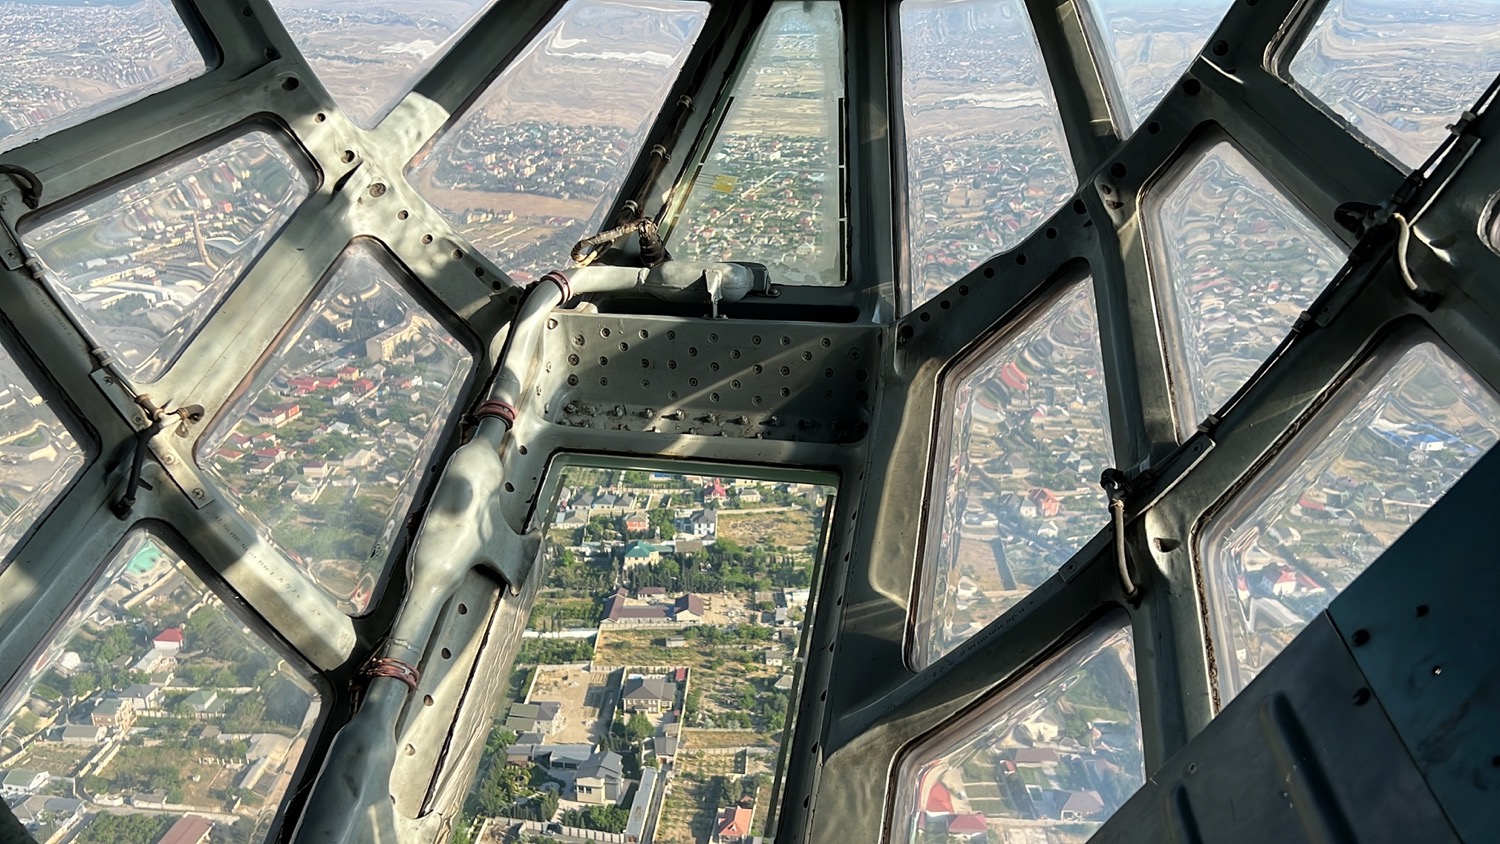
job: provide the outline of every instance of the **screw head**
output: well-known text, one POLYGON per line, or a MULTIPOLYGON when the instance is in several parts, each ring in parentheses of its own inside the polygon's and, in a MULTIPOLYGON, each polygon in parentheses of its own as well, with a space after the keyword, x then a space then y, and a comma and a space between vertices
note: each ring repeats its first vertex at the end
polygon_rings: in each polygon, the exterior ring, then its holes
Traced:
POLYGON ((206 494, 202 488, 196 488, 192 490, 192 495, 197 498, 202 498, 206 494))

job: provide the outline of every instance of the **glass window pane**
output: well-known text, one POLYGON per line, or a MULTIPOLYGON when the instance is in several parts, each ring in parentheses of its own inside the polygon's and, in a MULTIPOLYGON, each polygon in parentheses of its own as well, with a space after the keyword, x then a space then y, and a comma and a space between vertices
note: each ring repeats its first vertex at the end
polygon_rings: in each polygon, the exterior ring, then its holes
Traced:
POLYGON ((0 344, 0 565, 4 562, 21 538, 82 470, 84 462, 82 450, 69 431, 25 376, 6 348, 0 344))
POLYGON ((1220 409, 1274 350, 1300 314, 1331 279, 1344 260, 1344 247, 1329 237, 1232 145, 1221 141, 1197 155, 1184 157, 1145 197, 1145 215, 1169 348, 1177 374, 1173 381, 1180 431, 1187 437, 1207 415, 1220 409))
POLYGON ((1317 419, 1284 451, 1281 463, 1251 485, 1206 529, 1201 543, 1218 659, 1222 698, 1227 701, 1254 678, 1276 654, 1465 473, 1500 437, 1500 399, 1433 343, 1421 343, 1403 353, 1393 365, 1371 364, 1334 399, 1349 396, 1338 419, 1321 425, 1317 419))
POLYGON ((474 807, 482 817, 525 817, 613 831, 661 842, 774 838, 781 760, 795 718, 804 623, 812 614, 813 589, 822 557, 822 523, 835 489, 817 483, 775 482, 652 471, 569 467, 562 475, 556 509, 550 515, 542 574, 547 597, 534 605, 508 691, 478 773, 474 807), (561 806, 543 790, 553 776, 563 781, 561 806), (654 836, 644 835, 653 799, 660 805, 654 836), (530 771, 529 785, 509 788, 517 767, 530 771), (655 775, 670 769, 670 784, 655 775))
POLYGON ((354 122, 369 129, 379 122, 444 55, 493 0, 440 0, 418 4, 381 0, 353 3, 342 0, 272 0, 272 6, 325 87, 354 122))
POLYGON ((739 260, 763 263, 777 283, 832 286, 843 284, 842 255, 840 129, 843 92, 841 16, 836 2, 775 2, 749 54, 718 135, 688 182, 686 202, 669 237, 674 257, 710 261, 739 260))
POLYGON ((900 5, 902 96, 907 159, 908 253, 907 281, 915 308, 993 255, 1018 244, 1070 196, 1078 184, 1046 68, 1022 0, 908 0, 900 5))
POLYGON ((240 397, 200 442, 198 460, 235 506, 267 540, 289 556, 348 613, 363 612, 384 569, 390 545, 426 472, 428 461, 462 392, 473 357, 437 320, 405 292, 372 246, 359 242, 342 256, 314 301, 240 397))
POLYGON ((42 263, 47 285, 96 342, 113 353, 121 367, 138 381, 155 381, 167 368, 311 189, 300 160, 279 140, 263 132, 253 132, 25 230, 23 240, 42 263))
POLYGON ((1437 148, 1452 123, 1474 103, 1500 70, 1500 4, 1489 0, 1431 0, 1421 3, 1389 3, 1382 0, 1329 0, 1287 69, 1293 80, 1408 168, 1417 168, 1437 148))
POLYGON ((930 664, 1008 610, 1054 573, 1107 522, 1107 501, 1097 482, 1101 471, 1114 463, 1092 282, 1080 282, 946 378, 934 464, 933 515, 928 528, 913 659, 920 665, 930 664))
POLYGON ((1121 619, 1097 628, 1015 685, 918 746, 899 765, 891 838, 893 844, 936 844, 950 842, 1023 842, 1039 844, 1082 844, 1146 781, 1132 635, 1121 619))
POLYGON ((515 279, 529 282, 551 268, 571 266, 570 247, 602 226, 706 18, 709 4, 682 0, 571 0, 463 115, 414 161, 408 176, 418 191, 451 219, 456 229, 515 279))
POLYGON ((82 122, 203 73, 206 69, 204 59, 170 0, 129 0, 92 4, 54 0, 28 0, 24 2, 0 2, 0 53, 7 57, 0 70, 0 152, 82 122))
POLYGON ((1217 0, 1085 0, 1083 14, 1086 31, 1095 55, 1102 55, 1107 78, 1106 84, 1122 134, 1128 135, 1141 124, 1191 64, 1222 18, 1227 3, 1217 0))
MULTIPOLYGON (((64 833, 65 825, 83 823, 78 842, 158 841, 173 827, 210 832, 212 840, 254 842, 266 839, 320 710, 319 695, 303 675, 228 608, 161 539, 140 530, 129 537, 40 656, 0 700, 7 752, 25 745, 6 762, 6 795, 23 816, 36 819, 33 835, 42 842, 64 833)), ((174 840, 201 841, 197 834, 174 840)))

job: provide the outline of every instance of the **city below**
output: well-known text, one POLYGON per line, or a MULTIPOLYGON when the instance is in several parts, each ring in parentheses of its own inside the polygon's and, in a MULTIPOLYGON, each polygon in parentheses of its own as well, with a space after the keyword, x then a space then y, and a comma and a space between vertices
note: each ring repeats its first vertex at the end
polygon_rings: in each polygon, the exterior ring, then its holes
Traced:
MULTIPOLYGON (((569 467, 549 523, 539 592, 454 839, 458 844, 742 844, 774 838, 832 487, 723 476, 569 467)), ((39 844, 258 844, 277 829, 290 788, 306 786, 307 748, 324 710, 319 678, 163 529, 135 526, 40 652, 0 689, 0 796, 39 844)), ((428 311, 418 283, 380 244, 362 238, 346 250, 195 446, 205 481, 265 543, 350 616, 372 608, 430 466, 473 383, 479 342, 451 315, 428 311)), ((1230 699, 1500 438, 1500 400, 1432 337, 1403 333, 1378 349, 1289 445, 1219 506, 1196 535, 1221 699, 1230 699)), ((1116 463, 1098 294, 1116 278, 1068 275, 1023 318, 969 352, 943 377, 927 542, 915 585, 912 657, 926 666, 1023 601, 1108 523, 1099 472, 1116 463)), ((615 222, 627 178, 676 104, 668 97, 708 18, 709 4, 679 0, 572 0, 406 164, 405 178, 477 250, 519 283, 566 265, 573 242, 615 222)), ((42 286, 135 387, 148 388, 219 327, 215 314, 323 178, 290 131, 268 119, 221 135, 22 221, 19 236, 42 286)), ((899 8, 891 134, 898 142, 901 307, 917 307, 1041 228, 1093 174, 1077 172, 1052 82, 1065 72, 1039 46, 1022 0, 907 0, 899 8)), ((849 230, 847 149, 869 146, 870 111, 846 120, 844 23, 837 3, 777 3, 732 74, 699 142, 660 201, 662 229, 676 257, 763 262, 778 284, 839 287, 865 233, 849 230)), ((1046 664, 900 752, 890 841, 930 844, 1082 844, 1145 780, 1133 641, 1125 624, 1106 619, 1046 664)), ((1216 129, 1199 134, 1141 195, 1140 230, 1173 384, 1172 409, 1185 438, 1252 375, 1345 261, 1346 248, 1232 139, 1216 129)), ((1500 51, 1500 13, 1493 3, 1411 4, 1332 0, 1289 51, 1285 82, 1405 169, 1419 165, 1489 80, 1473 63, 1500 51)), ((118 109, 220 68, 178 13, 193 5, 156 0, 0 0, 0 156, 118 109)), ((359 127, 375 128, 492 3, 272 0, 290 35, 340 109, 359 127)), ((0 342, 0 566, 99 453, 9 326, 0 342)), ((1076 5, 1120 134, 1158 132, 1150 112, 1199 54, 1228 2, 1081 0, 1076 5)))

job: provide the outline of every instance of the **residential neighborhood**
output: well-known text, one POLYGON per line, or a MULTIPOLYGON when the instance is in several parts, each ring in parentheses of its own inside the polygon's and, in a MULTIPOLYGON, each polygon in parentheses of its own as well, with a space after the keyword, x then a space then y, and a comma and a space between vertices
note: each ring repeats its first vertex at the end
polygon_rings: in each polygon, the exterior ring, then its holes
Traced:
POLYGON ((1102 469, 1114 465, 1092 284, 1085 278, 1042 307, 1020 327, 979 352, 953 375, 945 397, 953 412, 941 435, 933 490, 935 515, 929 529, 935 532, 921 589, 917 649, 924 662, 937 658, 988 624, 1048 578, 1108 522, 1107 501, 1098 481, 1102 469))
POLYGON ((1500 399, 1437 344, 1424 342, 1412 345, 1384 366, 1374 363, 1378 376, 1323 428, 1307 432, 1319 440, 1298 463, 1269 469, 1247 507, 1234 508, 1207 531, 1203 546, 1219 639, 1234 656, 1220 661, 1220 692, 1227 698, 1243 688, 1313 618, 1384 551, 1500 439, 1500 399))
POLYGON ((1128 627, 1095 630, 1057 659, 988 701, 977 711, 920 744, 901 762, 893 841, 926 844, 1082 844, 1142 785, 1145 772, 1133 647, 1128 627))
POLYGON ((5 346, 0 345, 0 560, 4 559, 84 466, 83 451, 67 427, 35 387, 5 346))
POLYGON ((567 5, 477 98, 462 117, 418 157, 408 174, 412 185, 451 220, 455 228, 517 281, 528 282, 552 269, 569 266, 572 244, 614 222, 615 199, 660 109, 678 107, 667 100, 674 78, 693 45, 707 15, 707 8, 690 5, 634 5, 578 0, 567 5), (610 107, 577 108, 572 104, 579 91, 633 90, 633 97, 610 100, 610 107))
POLYGON ((668 232, 669 245, 679 257, 707 261, 753 261, 766 265, 774 282, 782 284, 834 286, 844 284, 841 211, 838 175, 843 165, 839 140, 843 43, 842 22, 836 3, 781 4, 770 11, 736 86, 734 99, 712 144, 687 188, 687 195, 668 232))
POLYGON ((374 248, 355 244, 342 256, 310 306, 237 401, 203 439, 198 449, 205 469, 259 533, 299 565, 347 612, 358 613, 369 605, 400 519, 404 518, 429 457, 450 421, 450 409, 463 389, 473 361, 468 349, 412 298, 374 248))
POLYGON ((127 842, 178 844, 257 844, 269 831, 318 713, 319 697, 311 683, 221 601, 161 538, 140 530, 127 539, 56 637, 0 706, 0 794, 40 844, 127 842))
POLYGON ((775 811, 778 760, 797 683, 798 655, 819 547, 816 531, 833 490, 807 483, 776 483, 640 471, 568 469, 551 523, 542 594, 538 597, 511 680, 511 700, 495 725, 460 835, 487 842, 536 840, 690 844, 750 841, 766 836, 775 811))
POLYGON ((0 151, 6 151, 205 72, 207 65, 191 34, 172 7, 149 2, 81 4, 50 0, 46 2, 0 1, 0 47, 17 60, 0 67, 0 151))
POLYGON ((96 343, 109 349, 118 367, 143 384, 161 376, 312 189, 307 164, 280 136, 253 130, 57 215, 53 214, 24 230, 23 240, 40 261, 45 282, 96 343))

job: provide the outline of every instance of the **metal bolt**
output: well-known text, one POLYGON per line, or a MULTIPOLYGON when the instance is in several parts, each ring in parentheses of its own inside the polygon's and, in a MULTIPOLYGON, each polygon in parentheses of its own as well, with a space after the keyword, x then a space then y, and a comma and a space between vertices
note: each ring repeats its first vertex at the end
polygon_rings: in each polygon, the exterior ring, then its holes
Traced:
POLYGON ((202 488, 196 488, 192 491, 192 495, 197 498, 202 498, 206 494, 202 488))
POLYGON ((167 453, 163 455, 163 462, 167 465, 174 465, 177 461, 176 457, 171 453, 167 453))

